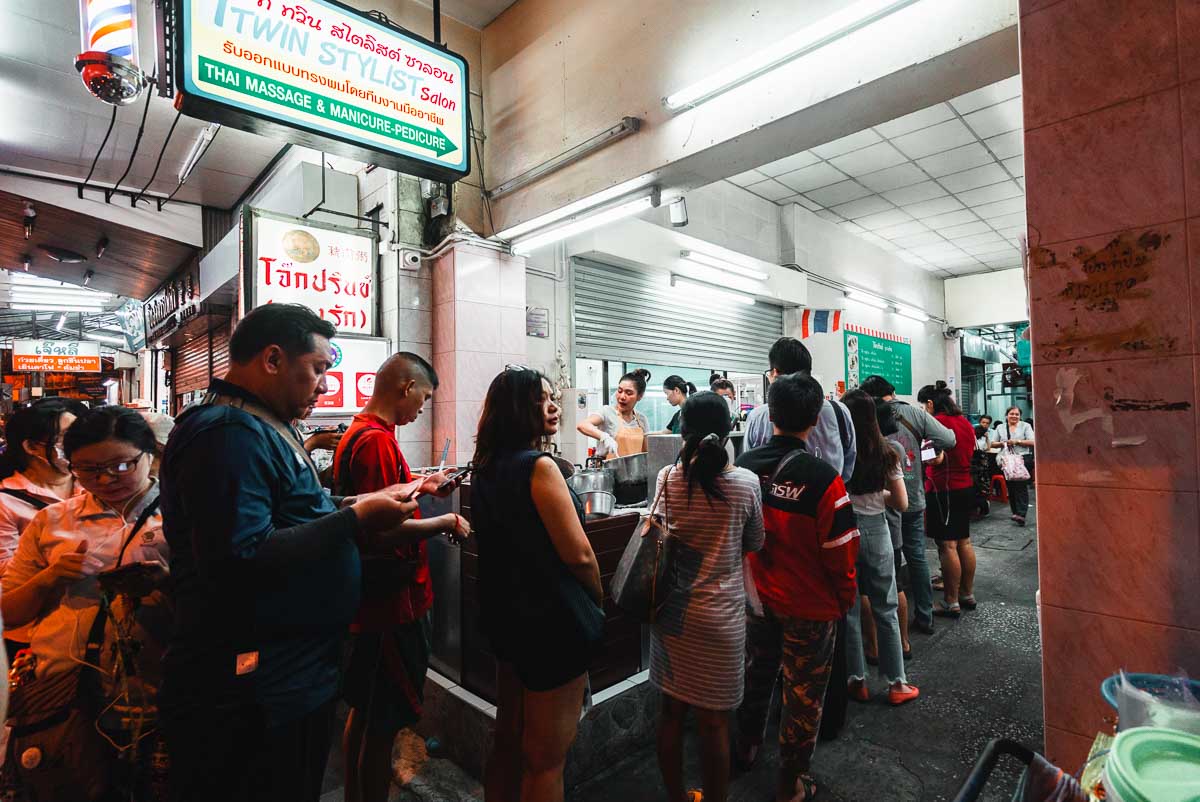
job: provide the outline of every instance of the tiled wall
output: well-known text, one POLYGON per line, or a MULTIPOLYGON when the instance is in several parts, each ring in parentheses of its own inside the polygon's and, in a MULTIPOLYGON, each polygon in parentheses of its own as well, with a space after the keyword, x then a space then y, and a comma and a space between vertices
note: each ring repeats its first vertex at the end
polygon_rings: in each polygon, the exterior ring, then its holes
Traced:
POLYGON ((1076 769, 1110 711, 1100 699, 1099 682, 1117 669, 1169 673, 1181 668, 1200 677, 1200 514, 1198 510, 1197 383, 1200 378, 1200 0, 1021 0, 1021 53, 1024 93, 1031 302, 1038 467, 1039 550, 1047 753, 1065 768, 1076 769))

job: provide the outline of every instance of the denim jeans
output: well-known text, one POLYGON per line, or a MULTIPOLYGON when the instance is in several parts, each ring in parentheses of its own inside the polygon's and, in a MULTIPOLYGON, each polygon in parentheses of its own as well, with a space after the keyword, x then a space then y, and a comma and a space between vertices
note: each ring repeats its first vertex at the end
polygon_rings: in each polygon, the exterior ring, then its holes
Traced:
POLYGON ((926 540, 924 520, 924 510, 904 512, 902 516, 902 529, 903 549, 909 572, 909 603, 914 612, 914 619, 923 624, 932 625, 933 597, 930 571, 925 552, 926 540))
MULTIPOLYGON (((895 557, 885 516, 881 513, 874 515, 858 515, 860 543, 856 566, 859 576, 859 589, 871 602, 872 614, 876 624, 879 668, 889 683, 906 681, 898 616, 898 596, 895 575, 895 557)), ((866 678, 866 668, 863 647, 861 619, 861 598, 856 595, 854 607, 847 616, 847 672, 851 678, 866 678)))

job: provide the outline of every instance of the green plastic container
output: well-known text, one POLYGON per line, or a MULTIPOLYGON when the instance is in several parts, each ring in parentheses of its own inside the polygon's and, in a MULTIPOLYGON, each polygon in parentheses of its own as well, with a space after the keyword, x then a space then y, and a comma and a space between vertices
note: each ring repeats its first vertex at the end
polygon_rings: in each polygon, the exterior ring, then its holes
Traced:
POLYGON ((1104 770, 1104 784, 1110 802, 1200 802, 1200 737, 1180 731, 1160 728, 1139 727, 1121 732, 1115 739, 1104 770))

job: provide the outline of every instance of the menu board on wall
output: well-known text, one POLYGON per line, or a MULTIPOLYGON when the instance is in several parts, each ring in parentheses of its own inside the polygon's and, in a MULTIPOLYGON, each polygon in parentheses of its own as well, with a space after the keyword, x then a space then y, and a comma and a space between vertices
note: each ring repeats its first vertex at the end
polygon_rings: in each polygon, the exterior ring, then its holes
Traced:
POLYGON ((273 303, 297 303, 308 307, 335 326, 339 333, 372 336, 376 334, 377 291, 375 281, 376 249, 374 235, 249 209, 252 219, 247 270, 250 274, 247 308, 273 303))
POLYGON ((357 413, 370 400, 374 390, 376 372, 389 355, 389 344, 387 339, 339 337, 333 340, 333 362, 326 376, 327 393, 319 398, 315 408, 315 414, 339 415, 357 413))
POLYGON ((895 387, 897 395, 912 395, 911 340, 888 332, 847 324, 844 331, 846 386, 851 389, 858 387, 865 378, 872 375, 880 375, 895 387))
POLYGON ((101 372, 100 345, 94 342, 43 340, 18 340, 13 341, 12 362, 14 372, 36 371, 41 372, 101 372))

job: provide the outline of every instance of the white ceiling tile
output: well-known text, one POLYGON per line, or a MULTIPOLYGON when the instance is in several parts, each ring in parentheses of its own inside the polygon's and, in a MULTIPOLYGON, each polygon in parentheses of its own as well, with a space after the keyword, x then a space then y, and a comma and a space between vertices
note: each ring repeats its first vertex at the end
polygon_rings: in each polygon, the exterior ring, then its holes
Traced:
POLYGON ((1002 81, 984 87, 951 100, 950 104, 961 114, 965 115, 982 108, 1021 96, 1021 75, 1016 75, 1002 81))
POLYGON ((1019 250, 1013 248, 981 254, 976 254, 976 258, 980 261, 990 265, 1001 265, 1012 266, 1020 262, 1019 250))
POLYGON ((901 188, 882 193, 885 198, 897 205, 905 205, 925 201, 944 196, 947 194, 945 189, 934 181, 926 181, 919 184, 901 188))
POLYGON ((920 219, 951 213, 964 208, 961 202, 951 196, 947 196, 905 206, 905 211, 915 218, 920 219))
POLYGON ((818 203, 802 195, 797 195, 790 199, 792 202, 797 203, 809 210, 815 212, 821 210, 823 207, 818 203))
POLYGON ((946 243, 938 243, 909 249, 911 252, 930 262, 939 261, 947 261, 957 258, 962 258, 964 255, 962 251, 946 243))
POLYGON ((949 270, 956 270, 966 268, 977 268, 982 265, 977 259, 965 254, 963 256, 941 260, 939 266, 944 269, 949 270))
POLYGON ((1000 160, 1023 154, 1024 134, 1023 130, 1015 130, 985 139, 985 143, 1000 160))
POLYGON ((829 210, 822 210, 815 212, 816 216, 833 223, 840 223, 844 220, 841 216, 829 210))
POLYGON ((978 220, 961 224, 937 229, 941 235, 949 239, 954 240, 965 237, 991 232, 992 228, 986 223, 978 220))
POLYGON ((955 268, 948 270, 954 277, 958 277, 983 273, 993 272, 990 268, 976 262, 972 266, 959 268, 955 268))
POLYGON ((1023 191, 1025 188, 1025 179, 1026 178, 1023 177, 1016 179, 1017 183, 1021 188, 1023 191))
POLYGON ((1019 258, 995 259, 997 260, 987 259, 983 260, 988 267, 995 269, 1006 269, 1021 266, 1021 259, 1019 258))
POLYGON ((895 166, 859 177, 860 182, 876 192, 883 192, 921 182, 927 179, 926 174, 912 162, 907 162, 895 166))
POLYGON ((989 164, 941 177, 939 181, 945 188, 951 192, 957 193, 1001 182, 1009 178, 1009 174, 996 162, 989 164))
MULTIPOLYGON (((834 211, 849 219, 853 219, 891 209, 892 205, 879 196, 873 195, 834 207, 834 211)), ((904 219, 908 219, 906 215, 904 219)))
POLYGON ((870 190, 852 180, 844 181, 811 191, 807 193, 809 198, 825 207, 833 206, 863 197, 872 194, 870 190))
POLYGON ((962 247, 962 250, 976 257, 981 257, 994 254, 998 257, 1011 255, 1017 253, 1016 249, 1012 247, 1002 240, 998 242, 993 242, 976 245, 966 245, 962 247))
POLYGON ((871 129, 861 131, 819 146, 812 148, 811 151, 821 158, 828 159, 856 150, 881 141, 881 137, 871 129))
POLYGON ((859 218, 856 221, 865 228, 875 231, 893 226, 898 225, 911 219, 908 215, 896 208, 859 218))
POLYGON ((952 149, 977 140, 972 133, 959 119, 953 119, 934 126, 904 135, 893 140, 894 144, 910 158, 916 159, 952 149))
POLYGON ((818 163, 819 158, 810 152, 805 151, 778 160, 769 164, 757 168, 758 172, 772 177, 777 176, 818 163))
POLYGON ((1022 98, 1014 98, 1002 103, 965 115, 964 119, 970 127, 982 140, 1002 133, 1022 130, 1023 126, 1022 98))
POLYGON ((922 232, 900 237, 893 238, 893 241, 896 245, 907 248, 918 247, 933 244, 942 241, 940 236, 934 232, 926 230, 922 232))
POLYGON ((886 142, 880 142, 875 144, 829 160, 829 162, 839 169, 853 176, 860 176, 903 163, 907 160, 903 154, 890 144, 886 142))
POLYGON ((1024 177, 1024 160, 1023 156, 1015 156, 1015 157, 1004 159, 1002 163, 1005 168, 1015 177, 1024 177))
POLYGON ((887 138, 893 139, 902 135, 943 122, 954 117, 954 111, 946 105, 942 103, 875 126, 875 131, 887 138))
POLYGON ((1010 240, 1015 240, 1027 235, 1027 227, 1023 225, 1017 225, 1006 228, 1000 229, 997 232, 1003 237, 1010 240))
POLYGON ((884 249, 892 249, 893 247, 890 242, 870 232, 865 231, 857 236, 862 239, 884 249))
POLYGON ((901 251, 897 253, 901 259, 907 263, 920 267, 928 269, 928 263, 918 255, 909 251, 901 251))
POLYGON ((1024 192, 1017 184, 1012 181, 1004 182, 955 194, 963 203, 970 207, 974 207, 1002 200, 1019 197, 1023 198, 1024 192))
MULTIPOLYGON (((976 215, 969 210, 960 208, 958 210, 923 218, 922 221, 930 228, 936 230, 943 230, 950 227, 979 221, 976 215)), ((913 206, 904 207, 911 215, 913 206)))
POLYGON ((768 176, 755 170, 750 170, 745 172, 728 178, 730 182, 743 187, 765 180, 768 176))
POLYGON ((767 180, 745 187, 750 192, 771 201, 778 201, 795 194, 795 191, 773 180, 767 180))
POLYGON ((985 218, 989 225, 996 229, 1006 228, 1018 225, 1024 227, 1026 222, 1026 215, 1024 211, 1002 214, 994 214, 985 218))
POLYGON ((909 237, 920 234, 926 234, 930 233, 925 225, 917 221, 911 220, 899 224, 879 229, 875 232, 880 236, 895 241, 901 238, 909 237))
POLYGON ((917 160, 917 164, 934 178, 994 162, 993 158, 983 145, 977 142, 917 160))
POLYGON ((1004 239, 997 233, 989 229, 988 231, 961 237, 954 239, 954 244, 961 248, 966 248, 980 245, 993 244, 998 244, 997 247, 1004 247, 1004 239))
POLYGON ((842 181, 847 178, 844 174, 827 164, 823 163, 819 163, 779 176, 778 180, 796 192, 805 192, 842 181))
POLYGON ((1025 198, 1021 196, 1007 199, 977 207, 974 211, 979 216, 990 221, 994 218, 1003 215, 1014 214, 1020 212, 1023 216, 1026 210, 1025 198))
POLYGON ((842 229, 848 232, 856 234, 861 234, 865 232, 863 228, 857 224, 851 221, 847 221, 839 224, 842 229))

